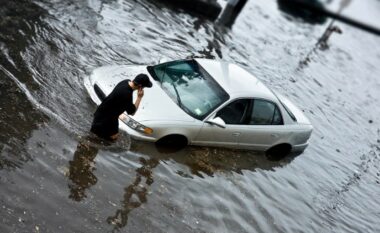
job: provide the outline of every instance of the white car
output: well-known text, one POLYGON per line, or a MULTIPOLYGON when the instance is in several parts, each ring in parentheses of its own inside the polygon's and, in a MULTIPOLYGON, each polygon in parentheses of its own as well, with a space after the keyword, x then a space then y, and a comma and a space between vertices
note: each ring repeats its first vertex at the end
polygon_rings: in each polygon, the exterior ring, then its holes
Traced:
POLYGON ((85 85, 93 101, 97 104, 101 104, 101 99, 108 95, 119 82, 125 79, 133 80, 136 75, 142 73, 147 74, 153 84, 152 88, 145 89, 145 93, 138 110, 134 116, 130 116, 124 121, 119 122, 120 129, 126 131, 132 138, 164 144, 168 143, 235 148, 262 151, 269 153, 288 153, 292 151, 302 152, 307 146, 313 127, 303 112, 283 96, 269 89, 254 76, 239 66, 227 62, 204 59, 190 59, 167 62, 152 66, 133 66, 129 65, 107 66, 95 69, 85 85))

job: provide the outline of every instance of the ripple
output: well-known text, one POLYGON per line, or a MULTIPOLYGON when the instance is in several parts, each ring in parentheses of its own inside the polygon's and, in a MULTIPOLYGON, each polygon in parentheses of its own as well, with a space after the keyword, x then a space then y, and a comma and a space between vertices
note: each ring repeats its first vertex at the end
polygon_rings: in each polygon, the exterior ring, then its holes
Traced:
POLYGON ((6 17, 0 23, 6 29, 0 33, 0 95, 5 101, 0 102, 0 185, 2 191, 0 209, 3 221, 0 231, 9 232, 38 227, 41 231, 92 232, 106 232, 114 230, 137 232, 175 232, 179 229, 185 232, 292 232, 343 231, 378 232, 378 204, 375 197, 379 194, 379 92, 379 39, 351 27, 337 23, 344 33, 330 37, 327 50, 321 50, 315 45, 330 22, 313 25, 287 17, 275 1, 249 1, 231 29, 220 27, 207 20, 198 18, 155 1, 48 1, 42 0, 25 3, 8 3, 2 8, 6 17), (114 64, 153 64, 163 57, 170 59, 201 57, 221 59, 239 64, 249 70, 270 87, 294 101, 310 119, 314 126, 310 145, 304 153, 278 162, 269 161, 260 153, 212 148, 188 147, 178 151, 169 151, 149 143, 131 141, 128 135, 123 135, 117 143, 108 144, 87 138, 95 106, 87 95, 83 83, 92 70, 100 66, 114 64), (23 13, 16 16, 9 15, 12 9, 20 9, 23 13))

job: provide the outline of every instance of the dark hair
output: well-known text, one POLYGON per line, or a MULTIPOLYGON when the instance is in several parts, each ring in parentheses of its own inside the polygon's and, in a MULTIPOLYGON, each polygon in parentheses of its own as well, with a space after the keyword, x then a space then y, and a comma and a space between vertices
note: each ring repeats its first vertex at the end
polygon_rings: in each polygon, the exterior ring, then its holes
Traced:
POLYGON ((152 83, 149 79, 149 77, 145 74, 139 74, 134 78, 133 82, 137 85, 139 86, 141 85, 143 87, 148 87, 148 88, 152 87, 152 83))

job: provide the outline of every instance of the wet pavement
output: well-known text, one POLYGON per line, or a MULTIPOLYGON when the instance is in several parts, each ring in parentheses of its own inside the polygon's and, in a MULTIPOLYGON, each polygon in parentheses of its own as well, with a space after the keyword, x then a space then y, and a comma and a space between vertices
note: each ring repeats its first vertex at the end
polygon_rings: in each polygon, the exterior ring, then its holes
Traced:
MULTIPOLYGON (((380 79, 380 37, 327 18, 312 20, 301 13, 285 9, 279 1, 250 0, 230 29, 156 1, 110 0, 68 1, 27 0, 13 1, 0 0, 0 183, 0 232, 290 232, 380 232, 380 203, 380 79), (261 153, 190 146, 178 151, 165 150, 152 144, 132 141, 125 133, 115 145, 95 140, 88 132, 96 106, 87 95, 83 82, 93 69, 103 65, 120 64, 155 64, 162 58, 175 59, 188 57, 200 57, 221 59, 239 64, 253 73, 270 87, 287 96, 303 110, 315 127, 309 146, 303 154, 290 156, 280 161, 269 161, 261 153), (322 48, 318 42, 331 24, 341 29, 342 34, 332 33, 322 48)), ((380 13, 380 2, 368 1, 371 6, 371 15, 380 13)))

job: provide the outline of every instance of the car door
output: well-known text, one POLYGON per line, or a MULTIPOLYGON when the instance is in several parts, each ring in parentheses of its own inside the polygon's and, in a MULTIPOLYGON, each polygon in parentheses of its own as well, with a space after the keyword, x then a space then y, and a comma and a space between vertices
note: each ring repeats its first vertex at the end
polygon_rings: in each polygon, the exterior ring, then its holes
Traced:
POLYGON ((270 101, 262 99, 254 99, 250 108, 249 109, 249 113, 244 123, 245 127, 241 129, 241 134, 239 138, 238 143, 239 148, 262 150, 265 150, 274 145, 281 142, 284 138, 288 137, 290 132, 286 128, 283 123, 283 119, 280 111, 277 105, 270 101))
POLYGON ((225 147, 229 147, 233 148, 238 146, 239 137, 241 136, 242 129, 245 127, 242 125, 243 119, 245 119, 248 112, 251 100, 247 99, 239 99, 231 102, 225 106, 220 110, 216 113, 214 117, 218 117, 222 118, 226 125, 225 128, 220 127, 206 122, 204 123, 200 132, 196 138, 196 144, 201 145, 220 146, 225 147))

